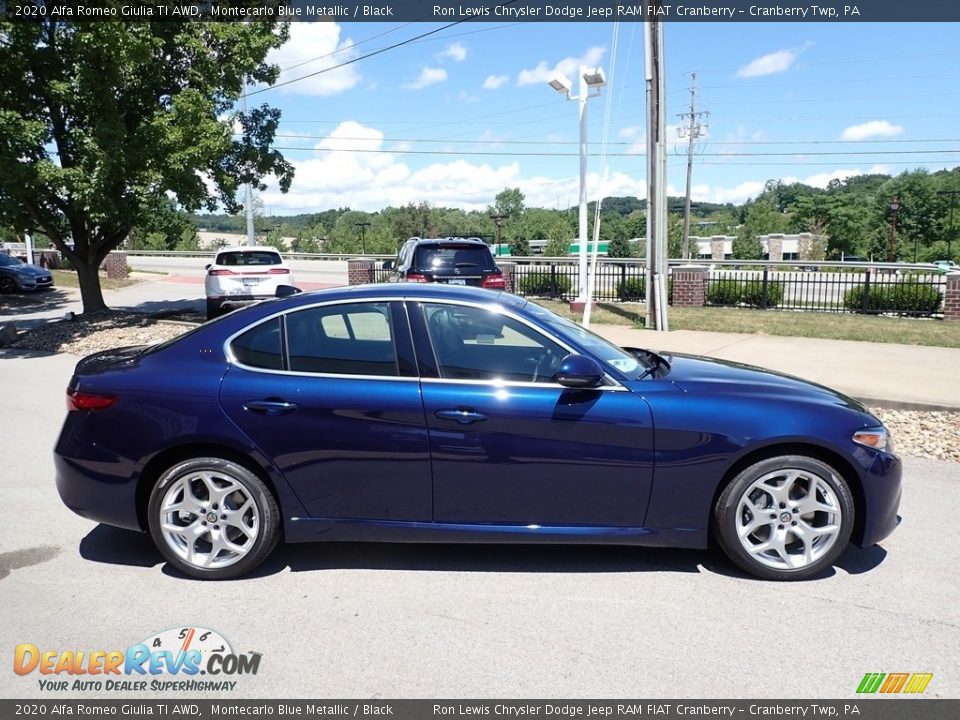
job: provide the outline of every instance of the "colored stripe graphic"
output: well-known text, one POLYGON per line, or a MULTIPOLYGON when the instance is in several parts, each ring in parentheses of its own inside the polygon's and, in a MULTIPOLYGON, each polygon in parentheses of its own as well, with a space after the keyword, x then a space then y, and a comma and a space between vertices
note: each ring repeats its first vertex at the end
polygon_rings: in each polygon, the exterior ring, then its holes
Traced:
POLYGON ((893 693, 899 693, 905 684, 910 674, 908 673, 890 673, 880 689, 880 692, 888 694, 893 693))
POLYGON ((868 694, 875 693, 879 687, 885 676, 885 673, 866 673, 856 691, 858 693, 868 694))
POLYGON ((906 693, 923 693, 933 676, 933 673, 913 673, 903 692, 906 693))

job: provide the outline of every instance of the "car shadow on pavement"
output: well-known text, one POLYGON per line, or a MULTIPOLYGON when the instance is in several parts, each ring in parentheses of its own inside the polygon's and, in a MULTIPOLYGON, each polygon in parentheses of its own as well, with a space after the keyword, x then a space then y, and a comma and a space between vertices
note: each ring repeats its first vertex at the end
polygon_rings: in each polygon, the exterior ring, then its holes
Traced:
POLYGON ((11 293, 0 295, 0 316, 15 318, 18 315, 59 309, 78 300, 77 294, 58 288, 43 290, 11 293))
POLYGON ((156 549, 149 535, 144 533, 99 524, 80 541, 79 555, 86 560, 107 564, 150 568, 164 563, 163 557, 156 549))
POLYGON ((185 298, 174 300, 159 300, 145 301, 134 304, 116 304, 113 308, 119 310, 127 310, 153 316, 159 315, 198 314, 203 313, 205 318, 206 309, 205 298, 185 298))
MULTIPOLYGON (((438 544, 318 542, 278 546, 262 566, 237 580, 251 580, 280 573, 288 569, 292 572, 316 572, 345 569, 410 571, 417 572, 582 573, 706 573, 763 582, 741 571, 716 549, 694 550, 616 546, 457 544, 438 544)), ((164 561, 147 534, 99 525, 80 541, 80 556, 92 562, 150 568, 161 564, 164 575, 189 579, 164 561)), ((833 576, 839 569, 850 575, 866 572, 881 564, 887 553, 879 546, 863 549, 851 545, 841 556, 836 564, 819 575, 817 579, 833 576)))

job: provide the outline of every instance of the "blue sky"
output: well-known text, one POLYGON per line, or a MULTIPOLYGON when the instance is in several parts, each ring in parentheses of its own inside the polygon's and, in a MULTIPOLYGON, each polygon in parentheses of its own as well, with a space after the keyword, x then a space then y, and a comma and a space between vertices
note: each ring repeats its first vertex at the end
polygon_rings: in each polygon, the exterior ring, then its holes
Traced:
MULTIPOLYGON (((261 195, 267 214, 281 215, 343 207, 368 210, 424 200, 436 205, 483 210, 504 187, 521 187, 529 205, 565 208, 578 203, 577 108, 546 85, 558 68, 574 79, 580 64, 603 66, 610 84, 589 106, 590 172, 590 198, 598 196, 605 161, 599 156, 605 127, 609 145, 603 194, 645 197, 643 24, 622 22, 614 46, 614 25, 601 23, 462 24, 351 65, 250 96, 250 104, 269 103, 284 110, 277 144, 298 169, 290 194, 282 195, 272 188, 261 195)), ((665 24, 667 114, 672 134, 689 104, 690 71, 697 71, 698 109, 710 111, 708 133, 698 145, 693 178, 694 200, 739 203, 757 194, 767 179, 797 180, 824 187, 829 180, 869 172, 897 173, 922 166, 933 170, 960 165, 960 43, 955 25, 907 23, 670 23, 665 24)), ((271 58, 285 69, 280 81, 294 79, 441 27, 438 23, 292 23, 292 40, 271 58)), ((668 168, 670 195, 684 194, 685 145, 671 150, 668 168)))

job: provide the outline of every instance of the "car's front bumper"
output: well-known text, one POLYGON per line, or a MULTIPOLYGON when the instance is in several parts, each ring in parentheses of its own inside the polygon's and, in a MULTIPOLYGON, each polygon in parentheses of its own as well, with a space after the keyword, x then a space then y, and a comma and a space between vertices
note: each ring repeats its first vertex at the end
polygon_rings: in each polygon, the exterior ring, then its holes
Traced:
POLYGON ((864 484, 864 504, 863 523, 857 525, 860 531, 855 539, 858 545, 866 547, 880 542, 891 534, 901 521, 898 511, 902 494, 902 464, 898 456, 876 451, 873 462, 862 476, 864 484))

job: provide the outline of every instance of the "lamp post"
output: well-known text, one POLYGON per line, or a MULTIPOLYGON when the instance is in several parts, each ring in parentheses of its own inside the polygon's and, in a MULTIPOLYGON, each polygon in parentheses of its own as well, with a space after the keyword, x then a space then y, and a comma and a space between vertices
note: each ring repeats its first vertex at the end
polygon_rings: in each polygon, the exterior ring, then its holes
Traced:
POLYGON ((501 244, 501 231, 503 220, 507 218, 508 216, 504 214, 489 215, 490 219, 494 220, 496 228, 496 245, 498 246, 497 251, 500 251, 499 245, 501 244))
POLYGON ((960 194, 960 190, 952 190, 938 191, 937 194, 941 196, 950 196, 949 227, 947 241, 947 260, 951 261, 953 260, 952 249, 952 242, 954 229, 953 218, 953 213, 955 204, 956 196, 960 194))
POLYGON ((891 221, 891 227, 888 245, 887 261, 891 263, 896 262, 896 232, 897 214, 901 208, 899 196, 895 196, 890 202, 889 207, 892 212, 891 221))
POLYGON ((579 79, 578 96, 571 95, 572 83, 566 77, 557 76, 548 83, 556 91, 564 95, 569 100, 578 101, 580 139, 579 144, 579 214, 578 230, 579 240, 579 287, 578 294, 579 302, 585 303, 590 299, 586 297, 587 285, 587 254, 588 232, 587 190, 587 100, 599 96, 601 88, 606 84, 603 68, 588 68, 582 65, 579 69, 579 79))
POLYGON ((361 244, 361 254, 365 256, 365 229, 372 224, 369 222, 357 222, 354 224, 358 227, 360 236, 361 244))

